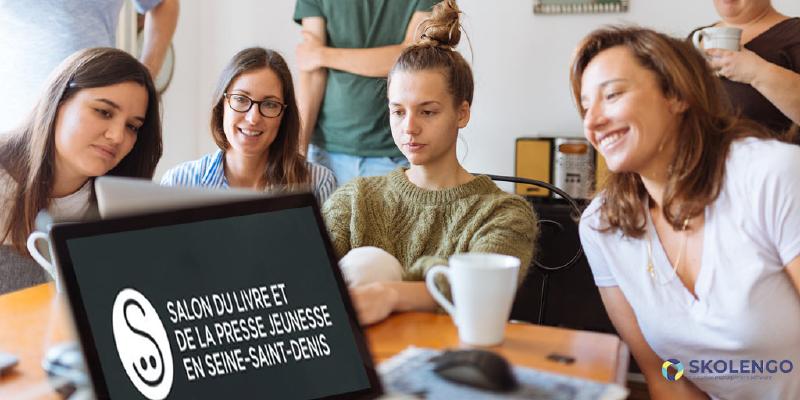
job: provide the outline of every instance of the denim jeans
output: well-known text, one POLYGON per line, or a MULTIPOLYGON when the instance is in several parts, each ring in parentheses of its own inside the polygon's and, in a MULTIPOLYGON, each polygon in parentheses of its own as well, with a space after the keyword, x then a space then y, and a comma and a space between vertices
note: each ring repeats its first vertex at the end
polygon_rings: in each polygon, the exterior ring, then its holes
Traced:
POLYGON ((308 150, 308 161, 322 165, 332 170, 336 178, 338 186, 341 186, 353 179, 360 176, 379 176, 384 175, 401 166, 408 167, 409 163, 405 157, 366 157, 356 156, 342 153, 330 152, 310 143, 308 150))

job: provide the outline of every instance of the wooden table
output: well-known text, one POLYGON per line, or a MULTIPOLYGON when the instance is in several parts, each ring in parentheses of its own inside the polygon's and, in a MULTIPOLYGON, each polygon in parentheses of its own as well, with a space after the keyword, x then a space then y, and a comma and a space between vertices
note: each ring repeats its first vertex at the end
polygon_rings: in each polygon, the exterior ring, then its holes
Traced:
MULTIPOLYGON (((70 337, 71 333, 66 322, 58 319, 59 308, 64 306, 54 295, 53 284, 47 284, 0 296, 0 351, 12 352, 20 358, 20 363, 14 371, 0 378, 0 399, 58 399, 48 384, 41 363, 46 341, 55 342, 70 337)), ((604 382, 614 382, 624 386, 628 362, 628 348, 616 336, 612 335, 525 324, 511 323, 507 326, 505 340, 501 345, 488 348, 501 354, 514 364, 604 382), (575 357, 575 363, 564 364, 548 360, 547 355, 554 353, 575 357)), ((385 360, 400 352, 410 345, 442 349, 462 346, 459 342, 456 329, 448 315, 415 312, 398 314, 365 330, 376 362, 385 360)))
MULTIPOLYGON (((487 348, 504 356, 513 364, 604 382, 613 382, 624 386, 629 360, 627 346, 615 335, 573 330, 522 323, 508 323, 502 345, 487 348), (552 353, 574 357, 575 363, 565 364, 546 359, 552 353)), ((457 329, 448 315, 415 312, 397 314, 386 320, 367 329, 367 336, 374 359, 379 362, 387 359, 411 345, 439 349, 459 347, 469 347, 459 343, 457 329)))

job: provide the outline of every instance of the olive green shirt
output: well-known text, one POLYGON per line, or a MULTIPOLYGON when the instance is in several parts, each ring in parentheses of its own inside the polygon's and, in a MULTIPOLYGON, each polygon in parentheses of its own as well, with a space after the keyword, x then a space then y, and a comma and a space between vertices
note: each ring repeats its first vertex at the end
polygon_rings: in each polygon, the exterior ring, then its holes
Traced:
MULTIPOLYGON (((385 176, 358 178, 338 189, 323 206, 323 215, 337 257, 341 257, 355 247, 372 246, 383 249, 398 259, 403 268, 403 279, 409 281, 422 281, 432 265, 447 264, 447 257, 456 253, 473 252, 486 252, 510 255, 520 258, 520 285, 534 254, 534 247, 538 234, 537 219, 530 204, 520 197, 501 191, 488 176, 479 176, 467 183, 446 190, 428 190, 417 187, 407 179, 404 168, 399 168, 385 176)), ((449 288, 436 281, 448 297, 449 288)))

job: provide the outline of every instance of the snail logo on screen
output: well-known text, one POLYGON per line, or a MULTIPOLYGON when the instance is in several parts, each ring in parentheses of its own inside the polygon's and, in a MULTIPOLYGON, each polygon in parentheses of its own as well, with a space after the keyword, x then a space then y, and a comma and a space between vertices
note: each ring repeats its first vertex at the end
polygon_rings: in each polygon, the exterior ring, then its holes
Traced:
POLYGON ((119 292, 113 305, 112 318, 113 334, 120 359, 129 378, 139 392, 150 400, 162 400, 168 395, 171 389, 173 380, 173 361, 166 331, 154 308, 144 295, 134 289, 126 288, 119 292))

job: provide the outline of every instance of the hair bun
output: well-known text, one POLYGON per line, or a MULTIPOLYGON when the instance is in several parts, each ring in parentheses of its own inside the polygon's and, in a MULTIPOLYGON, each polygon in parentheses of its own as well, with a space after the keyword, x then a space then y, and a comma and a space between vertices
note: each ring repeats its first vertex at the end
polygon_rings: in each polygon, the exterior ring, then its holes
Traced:
POLYGON ((452 49, 456 47, 460 40, 461 27, 459 19, 461 12, 455 0, 444 0, 433 7, 432 15, 421 24, 420 29, 422 33, 417 43, 419 45, 427 45, 452 49))

